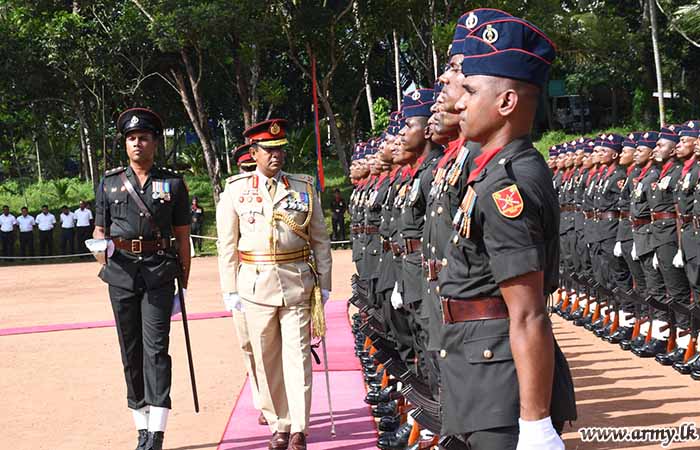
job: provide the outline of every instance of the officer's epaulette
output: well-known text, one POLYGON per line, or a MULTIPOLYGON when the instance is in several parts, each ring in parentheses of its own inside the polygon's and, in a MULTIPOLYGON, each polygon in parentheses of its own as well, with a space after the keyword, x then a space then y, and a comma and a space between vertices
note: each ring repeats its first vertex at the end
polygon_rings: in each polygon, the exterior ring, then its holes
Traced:
POLYGON ((156 166, 155 169, 162 173, 166 176, 172 178, 183 178, 182 174, 179 173, 167 167, 160 166, 156 166))
POLYGON ((118 168, 114 168, 105 172, 104 176, 107 177, 115 175, 120 173, 126 170, 126 167, 116 167, 118 168))
POLYGON ((291 174, 285 173, 285 175, 289 178, 294 180, 310 184, 314 184, 314 177, 309 175, 301 174, 291 174))
POLYGON ((229 177, 226 179, 226 183, 229 184, 241 179, 247 178, 253 175, 253 172, 243 172, 236 175, 229 177))

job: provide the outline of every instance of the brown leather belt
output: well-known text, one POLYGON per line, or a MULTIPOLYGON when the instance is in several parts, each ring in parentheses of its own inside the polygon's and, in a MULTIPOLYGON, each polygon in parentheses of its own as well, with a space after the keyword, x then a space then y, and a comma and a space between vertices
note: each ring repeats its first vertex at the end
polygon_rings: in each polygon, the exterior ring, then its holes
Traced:
POLYGON ((384 239, 382 241, 382 250, 385 252, 387 252, 391 250, 391 245, 389 241, 384 239))
POLYGON ((631 221, 634 228, 638 228, 644 225, 651 223, 651 219, 649 217, 646 217, 642 218, 631 218, 630 221, 631 221))
POLYGON ((405 249, 406 254, 411 254, 415 252, 421 251, 422 247, 422 242, 418 239, 404 239, 405 249))
POLYGON ((694 216, 691 214, 680 214, 678 217, 681 224, 685 225, 686 224, 693 223, 694 216))
POLYGON ((375 234, 379 233, 379 227, 375 226, 365 226, 364 228, 365 234, 375 234))
POLYGON ((620 219, 622 220, 631 218, 630 217, 630 212, 628 211, 620 211, 620 219))
POLYGON ((671 219, 676 220, 677 216, 675 212, 658 212, 656 213, 652 212, 651 215, 651 221, 653 222, 663 220, 667 220, 671 219))
POLYGON ((436 281, 438 278, 438 276, 443 267, 442 261, 435 259, 429 259, 423 263, 424 268, 427 272, 428 276, 427 275, 428 281, 436 281))
POLYGON ((598 212, 596 216, 597 220, 617 219, 621 216, 619 211, 608 211, 606 212, 598 212))
POLYGON ((441 299, 443 316, 443 323, 454 323, 481 320, 501 319, 508 318, 508 311, 505 301, 500 297, 482 297, 462 300, 443 298, 441 299))
POLYGON ((585 219, 595 219, 595 215, 596 215, 595 211, 591 210, 585 210, 581 211, 583 212, 585 219))
POLYGON ((364 233, 364 226, 358 225, 355 225, 351 226, 351 232, 356 234, 360 234, 364 233))
POLYGON ((563 212, 572 212, 576 211, 576 209, 574 205, 564 205, 560 207, 560 211, 563 212))
POLYGON ((403 250, 401 246, 398 243, 392 242, 390 244, 392 252, 395 257, 401 256, 403 252, 403 250))
POLYGON ((114 238, 113 241, 116 249, 122 250, 134 254, 150 254, 169 249, 173 246, 170 239, 150 240, 145 240, 141 239, 135 240, 131 240, 118 238, 114 238))
POLYGON ((246 264, 265 265, 273 265, 305 261, 309 260, 310 254, 310 250, 308 246, 300 249, 292 251, 271 253, 267 252, 239 251, 239 261, 246 264))

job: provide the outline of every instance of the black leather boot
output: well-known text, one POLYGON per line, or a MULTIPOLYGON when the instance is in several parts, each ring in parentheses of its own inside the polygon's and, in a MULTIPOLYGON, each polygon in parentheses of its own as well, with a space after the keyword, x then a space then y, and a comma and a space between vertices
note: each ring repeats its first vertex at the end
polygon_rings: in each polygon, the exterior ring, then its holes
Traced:
POLYGON ((682 361, 675 364, 673 364, 673 368, 680 373, 685 375, 689 375, 694 369, 695 365, 700 365, 700 353, 698 353, 687 361, 689 362, 683 363, 682 361))
POLYGON ((662 365, 666 366, 670 366, 678 362, 682 362, 686 351, 686 349, 682 348, 677 348, 670 352, 665 353, 656 355, 655 359, 662 365))
POLYGON ((163 450, 164 432, 156 431, 158 432, 148 432, 148 441, 146 445, 146 450, 163 450))
POLYGON ((138 438, 136 450, 146 450, 146 445, 148 441, 149 435, 148 430, 146 429, 142 429, 138 430, 138 438))

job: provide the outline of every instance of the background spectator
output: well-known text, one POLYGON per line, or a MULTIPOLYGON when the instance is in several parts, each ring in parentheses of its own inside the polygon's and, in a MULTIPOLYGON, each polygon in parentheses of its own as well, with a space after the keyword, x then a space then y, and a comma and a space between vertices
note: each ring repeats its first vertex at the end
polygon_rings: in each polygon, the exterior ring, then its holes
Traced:
POLYGON ((35 221, 39 229, 40 253, 43 256, 49 256, 53 254, 53 232, 56 221, 55 216, 51 213, 50 213, 47 205, 42 205, 42 212, 36 216, 35 221))
POLYGON ((75 221, 75 216, 64 204, 59 219, 61 223, 61 248, 62 254, 68 254, 67 247, 70 246, 70 252, 71 254, 75 253, 74 241, 75 221))
POLYGON ((34 241, 33 230, 36 223, 33 217, 28 214, 28 207, 21 207, 21 215, 16 219, 19 226, 20 246, 20 256, 34 256, 34 241))
POLYGON ((331 203, 332 217, 332 225, 333 231, 332 236, 332 240, 336 241, 341 240, 346 240, 344 217, 347 209, 347 205, 341 194, 340 190, 337 187, 334 191, 334 198, 331 203))
POLYGON ((78 209, 76 209, 74 213, 76 224, 75 234, 77 242, 77 249, 79 253, 89 253, 85 245, 85 240, 86 240, 91 238, 91 234, 93 222, 93 215, 91 210, 87 207, 87 203, 81 200, 78 209))
MULTIPOLYGON (((202 207, 198 204, 198 198, 195 196, 192 197, 191 214, 191 234, 201 235, 204 221, 204 211, 202 207)), ((193 237, 193 243, 195 248, 200 252, 202 251, 202 245, 203 239, 199 238, 193 237)))
POLYGON ((2 244, 2 255, 8 257, 13 256, 14 248, 14 228, 17 224, 16 218, 9 212, 9 206, 4 205, 2 209, 2 214, 0 214, 0 237, 2 244))

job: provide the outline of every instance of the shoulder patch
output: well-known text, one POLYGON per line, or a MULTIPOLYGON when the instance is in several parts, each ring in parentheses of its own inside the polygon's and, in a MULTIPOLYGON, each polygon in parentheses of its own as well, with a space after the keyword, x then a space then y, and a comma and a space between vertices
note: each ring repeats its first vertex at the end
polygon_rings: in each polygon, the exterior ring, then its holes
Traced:
POLYGON ((122 172, 126 170, 126 167, 119 167, 106 171, 104 175, 105 177, 114 175, 122 172))
POLYGON ((511 218, 517 218, 522 212, 524 208, 524 205, 522 197, 516 185, 513 184, 492 194, 492 195, 498 210, 504 217, 511 218))
POLYGON ((226 180, 226 184, 229 184, 241 179, 247 178, 253 175, 253 172, 244 172, 227 178, 226 180))

